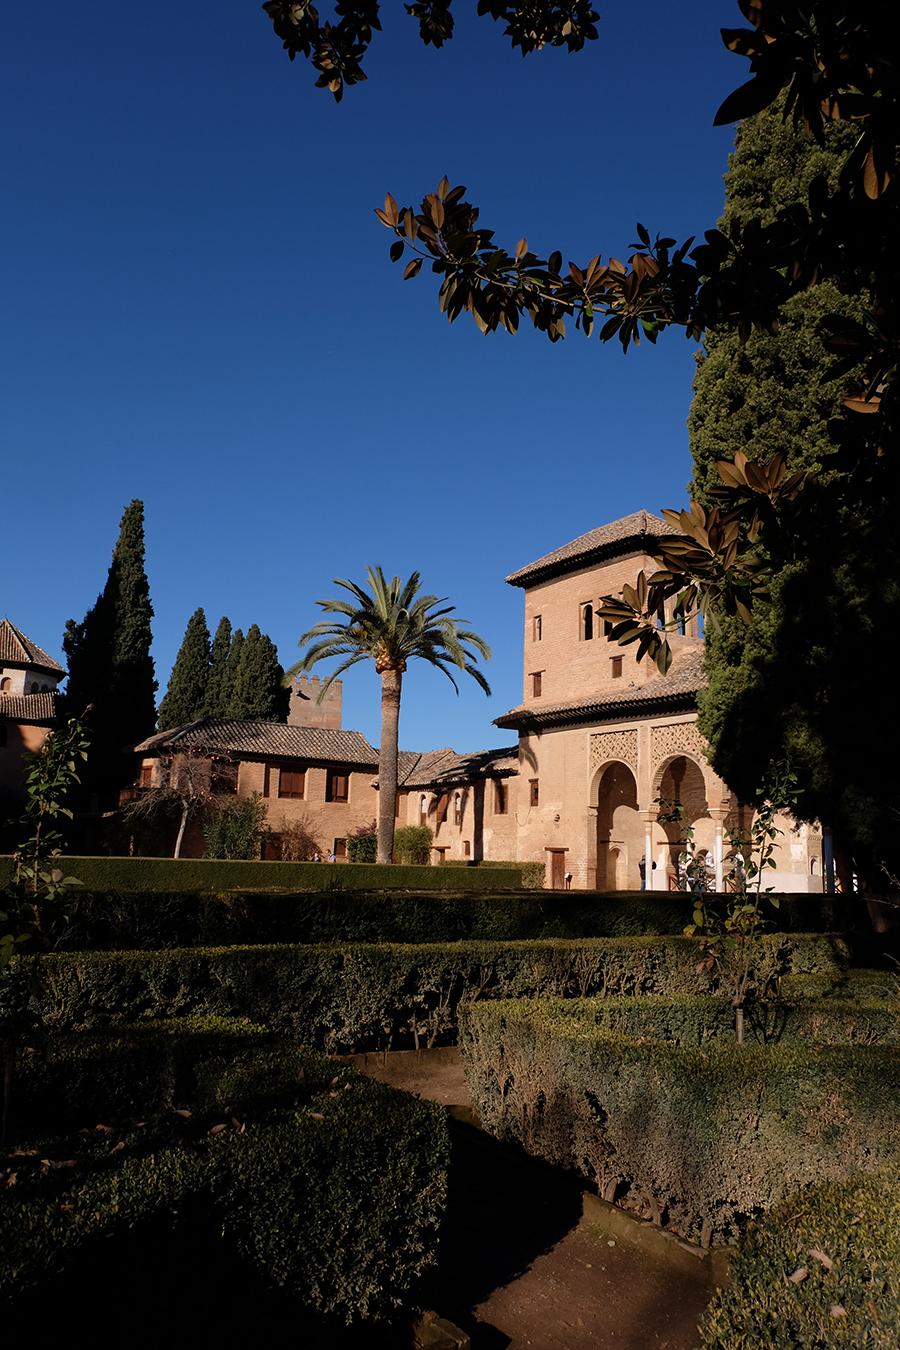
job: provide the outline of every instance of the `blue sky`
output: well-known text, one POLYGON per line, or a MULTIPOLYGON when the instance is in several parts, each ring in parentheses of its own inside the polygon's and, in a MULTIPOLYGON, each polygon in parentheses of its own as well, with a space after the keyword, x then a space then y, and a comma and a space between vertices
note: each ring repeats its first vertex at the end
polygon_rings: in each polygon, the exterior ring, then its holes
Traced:
MULTIPOLYGON (((428 591, 447 597, 493 647, 490 701, 470 680, 458 697, 439 673, 414 667, 405 681, 400 744, 416 750, 451 744, 461 752, 504 742, 491 720, 521 699, 523 595, 504 576, 590 529, 637 509, 683 504, 690 468, 686 429, 695 348, 679 332, 627 354, 573 332, 555 346, 531 330, 483 337, 468 319, 447 325, 430 271, 407 283, 387 256, 392 237, 372 213, 387 192, 413 206, 446 175, 481 207, 481 222, 511 247, 524 234, 534 251, 584 263, 597 253, 626 257, 636 221, 681 239, 715 225, 733 130, 711 126, 720 100, 747 77, 747 64, 724 50, 717 29, 742 23, 735 3, 599 5, 601 39, 577 54, 548 50, 523 59, 473 3, 458 6, 455 39, 439 52, 422 46, 401 2, 387 4, 365 65, 369 78, 336 104, 304 61, 289 62, 256 0, 223 0, 213 8, 161 0, 142 8, 89 1, 49 13, 18 5, 5 13, 1 105, 5 132, 2 209, 3 565, 0 611, 56 656, 66 618, 81 619, 103 585, 124 505, 143 499, 160 695, 193 610, 270 633, 286 667, 337 576, 362 580, 368 563, 405 576, 418 568, 428 591)), ((344 679, 344 723, 379 741, 378 678, 363 666, 344 679)))

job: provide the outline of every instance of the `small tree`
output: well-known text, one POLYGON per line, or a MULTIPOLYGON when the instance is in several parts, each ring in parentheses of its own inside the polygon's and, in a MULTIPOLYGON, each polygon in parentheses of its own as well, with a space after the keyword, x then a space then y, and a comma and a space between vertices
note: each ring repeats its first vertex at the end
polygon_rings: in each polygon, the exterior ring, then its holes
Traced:
POLYGON ((397 862, 406 865, 430 865, 433 840, 433 831, 426 825, 406 826, 396 830, 394 838, 394 851, 397 862))
POLYGON ((783 760, 770 766, 766 779, 756 792, 757 806, 749 833, 736 828, 729 833, 732 893, 724 899, 708 899, 701 893, 695 896, 693 922, 684 929, 686 936, 699 936, 705 954, 696 972, 719 970, 735 1011, 735 1032, 738 1045, 744 1042, 744 1010, 748 995, 759 983, 759 938, 772 922, 763 910, 764 902, 776 910, 780 903, 768 887, 763 891, 762 884, 766 869, 776 867, 775 854, 776 840, 783 832, 775 823, 779 812, 794 810, 802 791, 788 762, 783 760))
POLYGON ((87 759, 88 745, 81 722, 71 718, 65 730, 50 733, 40 750, 23 755, 27 769, 25 784, 27 803, 20 823, 32 833, 14 854, 15 876, 0 898, 0 1028, 4 1069, 2 1147, 5 1143, 15 1061, 18 1049, 31 1037, 40 1040, 44 1029, 36 1003, 41 991, 39 960, 42 953, 53 948, 69 920, 72 893, 81 883, 56 865, 63 839, 56 827, 60 817, 72 817, 65 803, 71 788, 79 783, 79 762, 87 759))
POLYGON ((202 828, 207 847, 204 856, 212 859, 255 860, 260 858, 263 844, 268 833, 267 808, 259 792, 255 792, 249 797, 224 803, 214 807, 202 828))

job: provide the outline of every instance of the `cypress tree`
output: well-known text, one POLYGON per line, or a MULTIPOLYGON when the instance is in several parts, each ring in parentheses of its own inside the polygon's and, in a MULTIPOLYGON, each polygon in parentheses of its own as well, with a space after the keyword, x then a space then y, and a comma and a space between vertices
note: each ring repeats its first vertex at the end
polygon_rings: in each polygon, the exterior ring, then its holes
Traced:
POLYGON ((169 730, 202 717, 206 710, 210 672, 210 637, 203 608, 198 608, 188 622, 184 638, 171 674, 166 694, 161 703, 158 716, 158 731, 169 730))
MULTIPOLYGON (((742 451, 753 461, 785 451, 789 470, 812 469, 820 476, 818 484, 805 490, 816 509, 806 514, 805 556, 772 577, 771 604, 757 606, 752 626, 720 615, 721 633, 707 625, 708 691, 700 696, 700 727, 712 746, 714 766, 740 798, 751 801, 768 763, 788 753, 803 786, 802 817, 830 824, 860 872, 877 870, 874 858, 887 856, 898 789, 889 779, 893 754, 871 755, 858 729, 861 706, 878 735, 897 741, 896 720, 873 673, 883 662, 883 632, 900 618, 900 560, 883 493, 834 473, 840 459, 827 424, 837 413, 851 381, 826 381, 832 360, 823 350, 821 320, 830 313, 861 318, 866 305, 866 278, 856 274, 815 286, 784 305, 778 335, 754 333, 742 347, 736 334, 710 333, 699 361, 689 425, 694 472, 691 494, 710 507, 709 489, 720 482, 714 463, 742 451)), ((729 165, 725 221, 771 220, 779 208, 805 197, 812 178, 824 172, 833 182, 855 133, 850 124, 835 124, 823 149, 782 121, 778 106, 743 122, 729 165)))
POLYGON ((209 676, 205 711, 208 716, 224 717, 227 703, 226 671, 232 640, 232 631, 230 621, 224 616, 219 623, 211 647, 209 676))
POLYGON ((282 713, 284 702, 282 681, 284 673, 278 662, 277 650, 267 635, 262 635, 257 625, 253 624, 249 629, 243 644, 230 696, 227 714, 229 718, 266 721, 283 720, 282 713))
POLYGON ((235 629, 232 636, 222 680, 220 695, 220 704, 218 715, 225 717, 231 716, 229 709, 237 671, 240 664, 241 656, 245 640, 242 629, 235 629))
POLYGON ((125 509, 104 590, 81 623, 67 622, 63 643, 69 671, 66 698, 67 711, 80 716, 91 705, 86 720, 91 739, 89 758, 81 779, 85 794, 110 792, 131 777, 133 766, 122 752, 125 746, 145 738, 155 727, 155 678, 151 649, 153 612, 145 568, 143 503, 136 499, 125 509))

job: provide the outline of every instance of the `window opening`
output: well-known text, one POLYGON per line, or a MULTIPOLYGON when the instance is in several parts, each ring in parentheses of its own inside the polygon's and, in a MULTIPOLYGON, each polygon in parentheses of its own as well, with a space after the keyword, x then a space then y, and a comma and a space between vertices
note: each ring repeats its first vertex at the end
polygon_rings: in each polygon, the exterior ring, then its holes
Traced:
POLYGON ((529 780, 530 794, 530 806, 537 806, 539 803, 539 780, 535 779, 536 780, 529 780))
POLYGON ((538 642, 542 640, 542 617, 538 615, 533 617, 532 626, 532 640, 538 642))
POLYGON ((532 680, 532 697, 540 697, 542 692, 542 672, 533 672, 531 676, 532 680))
POLYGON ((622 676, 623 662, 623 658, 620 656, 611 657, 611 678, 619 678, 622 676))
POLYGON ((593 610, 591 604, 585 604, 582 608, 582 636, 583 640, 592 640, 594 635, 593 624, 593 610))
POLYGON ((303 799, 305 794, 305 772, 290 771, 282 769, 279 776, 279 786, 278 797, 285 799, 303 799))

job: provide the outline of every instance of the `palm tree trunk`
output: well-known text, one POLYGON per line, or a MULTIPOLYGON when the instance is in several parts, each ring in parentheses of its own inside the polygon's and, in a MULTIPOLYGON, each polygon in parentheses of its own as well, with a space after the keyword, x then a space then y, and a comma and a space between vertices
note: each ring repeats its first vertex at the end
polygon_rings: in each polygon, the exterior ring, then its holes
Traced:
POLYGON ((388 863, 392 861, 398 776, 398 752, 399 716, 402 680, 402 671, 393 669, 386 669, 381 672, 382 686, 382 704, 381 741, 379 755, 379 802, 377 863, 388 863))

